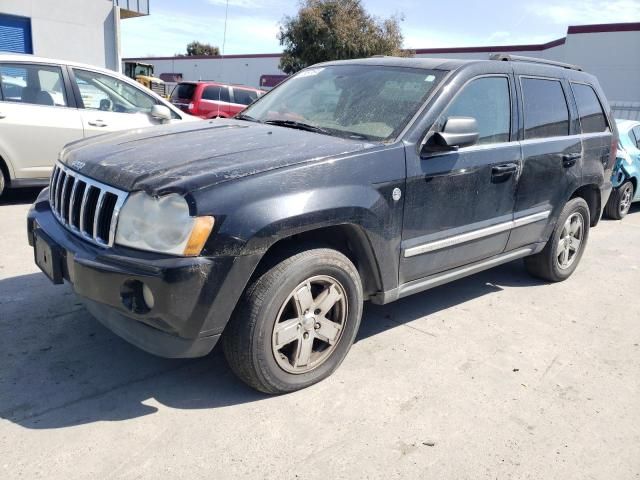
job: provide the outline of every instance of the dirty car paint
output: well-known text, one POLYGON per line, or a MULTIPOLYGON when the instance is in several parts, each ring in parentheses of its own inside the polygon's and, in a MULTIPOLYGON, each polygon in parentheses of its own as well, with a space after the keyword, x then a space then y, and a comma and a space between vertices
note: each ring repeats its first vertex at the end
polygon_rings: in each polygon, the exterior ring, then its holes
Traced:
POLYGON ((371 147, 375 144, 286 128, 243 121, 218 119, 208 122, 205 127, 200 123, 176 126, 172 125, 149 129, 103 136, 88 142, 82 141, 68 146, 61 155, 61 161, 73 169, 78 165, 83 165, 81 173, 102 182, 127 191, 142 190, 154 195, 161 195, 172 192, 183 194, 231 180, 266 171, 344 154, 354 153, 371 147))

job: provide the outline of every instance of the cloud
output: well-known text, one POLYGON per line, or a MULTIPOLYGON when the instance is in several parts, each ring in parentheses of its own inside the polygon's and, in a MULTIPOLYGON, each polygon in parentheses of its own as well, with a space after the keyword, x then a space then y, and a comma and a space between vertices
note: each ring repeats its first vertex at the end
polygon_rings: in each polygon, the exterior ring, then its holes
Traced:
POLYGON ((550 5, 544 4, 540 2, 526 5, 526 9, 530 14, 547 19, 547 20, 560 25, 570 25, 593 24, 636 21, 640 20, 640 2, 637 0, 583 0, 579 2, 573 2, 557 3, 550 5))

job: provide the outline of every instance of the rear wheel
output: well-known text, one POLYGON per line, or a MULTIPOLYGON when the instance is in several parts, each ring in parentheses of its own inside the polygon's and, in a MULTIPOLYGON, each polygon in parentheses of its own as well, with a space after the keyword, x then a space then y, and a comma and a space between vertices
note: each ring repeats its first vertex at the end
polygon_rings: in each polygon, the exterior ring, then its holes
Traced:
POLYGON ((329 376, 341 363, 353 343, 361 319, 363 299, 362 285, 356 268, 347 257, 334 250, 321 248, 304 251, 282 261, 257 278, 247 289, 239 306, 222 337, 224 352, 231 369, 246 383, 256 389, 268 393, 286 393, 310 386, 329 376))
POLYGON ((606 216, 612 219, 620 220, 628 214, 633 200, 635 191, 632 181, 628 181, 613 191, 605 208, 606 216))
POLYGON ((546 246, 540 253, 525 258, 525 264, 530 274, 548 281, 557 282, 567 279, 576 269, 582 256, 588 240, 590 224, 590 213, 589 208, 585 200, 581 198, 573 198, 565 206, 546 246))
POLYGON ((5 189, 6 183, 4 175, 2 171, 0 169, 0 195, 1 197, 5 189))

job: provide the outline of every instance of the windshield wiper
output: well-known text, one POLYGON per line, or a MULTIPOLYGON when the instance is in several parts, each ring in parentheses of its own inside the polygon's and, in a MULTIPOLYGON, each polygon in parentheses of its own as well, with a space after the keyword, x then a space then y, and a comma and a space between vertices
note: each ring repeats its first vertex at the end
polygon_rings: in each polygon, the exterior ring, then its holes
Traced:
POLYGON ((234 118, 236 119, 243 120, 260 123, 261 122, 257 119, 249 115, 241 113, 238 113, 234 118))
POLYGON ((288 120, 268 120, 263 123, 267 124, 274 125, 303 130, 330 135, 332 134, 327 130, 321 127, 296 121, 288 120))

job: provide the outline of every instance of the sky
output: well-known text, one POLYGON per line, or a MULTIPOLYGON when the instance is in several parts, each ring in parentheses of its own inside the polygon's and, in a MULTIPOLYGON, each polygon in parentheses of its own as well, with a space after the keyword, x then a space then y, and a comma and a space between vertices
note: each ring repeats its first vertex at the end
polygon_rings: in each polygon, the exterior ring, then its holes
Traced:
MULTIPOLYGON (((401 22, 405 49, 544 43, 565 36, 568 25, 627 22, 640 22, 640 0, 452 0, 445 2, 438 0, 363 0, 364 7, 379 19, 397 15, 405 19, 401 22)), ((123 57, 168 56, 184 52, 188 43, 195 40, 219 46, 227 54, 277 53, 283 50, 277 39, 278 25, 286 15, 295 15, 299 5, 296 0, 229 0, 226 42, 224 32, 226 0, 150 0, 151 16, 121 20, 121 43, 123 57)))

